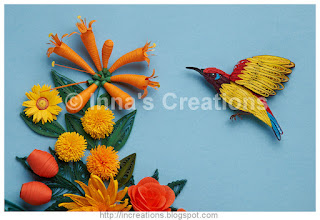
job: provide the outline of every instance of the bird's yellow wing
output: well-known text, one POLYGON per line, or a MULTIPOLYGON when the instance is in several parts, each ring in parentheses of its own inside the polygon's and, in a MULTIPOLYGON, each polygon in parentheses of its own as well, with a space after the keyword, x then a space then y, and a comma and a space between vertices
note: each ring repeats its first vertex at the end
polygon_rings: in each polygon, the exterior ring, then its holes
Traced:
POLYGON ((233 82, 230 82, 230 84, 222 84, 221 88, 220 89, 220 94, 221 98, 229 104, 236 108, 245 112, 248 112, 252 114, 256 117, 258 118, 272 128, 272 124, 269 117, 268 116, 266 109, 264 105, 258 97, 254 95, 251 91, 233 82))
POLYGON ((267 55, 261 55, 239 61, 237 65, 234 68, 233 72, 230 77, 232 81, 249 89, 255 93, 264 97, 267 97, 271 95, 276 95, 276 90, 280 90, 284 89, 283 82, 287 82, 289 79, 287 75, 293 71, 289 68, 294 68, 295 64, 289 60, 285 58, 275 56, 267 55))

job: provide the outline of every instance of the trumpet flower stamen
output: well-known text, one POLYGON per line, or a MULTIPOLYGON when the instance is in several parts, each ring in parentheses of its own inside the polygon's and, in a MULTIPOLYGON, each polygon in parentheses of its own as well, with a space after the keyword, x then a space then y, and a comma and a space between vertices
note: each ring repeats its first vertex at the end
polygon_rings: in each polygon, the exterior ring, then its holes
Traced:
POLYGON ((70 69, 82 72, 89 73, 91 73, 85 70, 78 69, 76 68, 70 67, 63 65, 55 63, 55 61, 52 62, 52 67, 58 66, 61 67, 70 69))

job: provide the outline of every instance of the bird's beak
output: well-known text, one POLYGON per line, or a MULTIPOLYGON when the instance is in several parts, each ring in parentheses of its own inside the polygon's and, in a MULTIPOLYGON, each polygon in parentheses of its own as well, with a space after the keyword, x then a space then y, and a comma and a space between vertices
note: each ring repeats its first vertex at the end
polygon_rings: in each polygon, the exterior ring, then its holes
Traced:
POLYGON ((194 67, 186 67, 187 69, 191 69, 196 71, 200 73, 202 76, 203 74, 203 69, 201 69, 194 67))

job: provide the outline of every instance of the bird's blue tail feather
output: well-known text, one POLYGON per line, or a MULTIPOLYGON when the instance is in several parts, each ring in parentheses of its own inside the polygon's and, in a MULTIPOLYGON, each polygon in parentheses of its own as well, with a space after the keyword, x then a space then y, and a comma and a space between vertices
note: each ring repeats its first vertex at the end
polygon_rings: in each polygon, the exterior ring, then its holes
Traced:
POLYGON ((283 132, 280 126, 274 116, 268 112, 267 111, 268 116, 270 119, 272 126, 272 128, 278 140, 281 140, 281 136, 283 133, 283 132))

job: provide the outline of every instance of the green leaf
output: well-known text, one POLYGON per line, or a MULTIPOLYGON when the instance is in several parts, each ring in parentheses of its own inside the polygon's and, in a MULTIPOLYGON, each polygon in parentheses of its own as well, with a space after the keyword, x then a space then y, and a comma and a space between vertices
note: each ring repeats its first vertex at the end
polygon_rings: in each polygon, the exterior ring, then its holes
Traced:
POLYGON ((107 107, 111 104, 111 97, 109 93, 107 92, 99 96, 98 100, 100 100, 96 103, 99 105, 103 105, 107 107))
POLYGON ((129 187, 133 185, 135 185, 134 176, 132 175, 128 182, 123 186, 128 187, 129 187))
POLYGON ((133 126, 134 120, 136 113, 137 110, 135 110, 130 113, 124 116, 115 123, 114 129, 110 136, 106 138, 101 140, 102 145, 115 147, 113 148, 117 151, 118 151, 123 147, 127 140, 129 136, 133 126))
POLYGON ((32 121, 32 117, 28 117, 24 112, 21 112, 20 115, 21 117, 28 126, 30 128, 35 132, 41 135, 49 137, 53 137, 57 138, 58 137, 63 133, 65 132, 64 128, 56 121, 48 122, 44 124, 40 123, 42 122, 35 123, 32 121))
POLYGON ((158 182, 159 178, 159 172, 157 168, 154 173, 151 177, 157 180, 158 182))
POLYGON ((72 182, 74 182, 76 180, 80 181, 86 184, 87 184, 89 177, 90 179, 90 174, 87 170, 87 168, 85 164, 81 161, 73 162, 68 162, 68 163, 58 159, 56 154, 54 150, 50 147, 49 148, 50 153, 54 156, 58 164, 59 168, 59 174, 64 177, 65 177, 71 181, 72 182))
POLYGON ((76 194, 79 195, 84 196, 84 193, 79 189, 78 184, 77 184, 74 182, 69 181, 69 180, 58 173, 56 176, 50 179, 46 179, 41 182, 45 183, 52 191, 52 200, 56 200, 60 196, 66 193, 76 194))
POLYGON ((118 179, 119 188, 126 184, 131 178, 134 170, 136 155, 135 153, 132 154, 124 158, 120 161, 120 169, 118 174, 116 177, 117 181, 118 179))
POLYGON ((91 136, 84 131, 82 125, 80 118, 78 116, 70 114, 66 113, 68 114, 65 114, 65 120, 67 129, 69 132, 73 132, 74 131, 78 133, 83 136, 87 141, 87 145, 88 143, 87 149, 89 150, 95 147, 97 143, 97 141, 92 138, 91 137, 91 136))
POLYGON ((171 211, 177 211, 178 209, 174 207, 171 206, 170 209, 171 207, 171 211))
POLYGON ((73 202, 73 200, 68 197, 60 196, 58 197, 57 197, 55 202, 50 206, 46 209, 44 210, 47 211, 67 211, 67 209, 63 207, 61 207, 57 206, 61 203, 69 202, 73 202))
POLYGON ((4 211, 27 211, 17 205, 7 200, 5 200, 5 207, 8 207, 4 209, 6 210, 4 211))
POLYGON ((176 198, 181 192, 187 182, 187 180, 185 179, 182 180, 174 181, 168 184, 168 185, 175 193, 176 198))
POLYGON ((26 161, 27 159, 27 157, 21 157, 21 158, 16 156, 16 158, 18 161, 19 162, 24 166, 24 168, 32 172, 33 172, 29 165, 28 165, 26 161))
MULTIPOLYGON (((66 103, 74 96, 77 94, 81 93, 84 89, 80 86, 78 85, 74 85, 72 86, 66 87, 58 89, 59 93, 62 98, 63 102, 66 103)), ((65 85, 75 83, 74 81, 58 73, 54 70, 51 71, 53 81, 55 86, 56 87, 65 85)), ((78 114, 84 115, 88 107, 90 107, 90 103, 88 102, 84 107, 83 109, 78 112, 78 114)))

